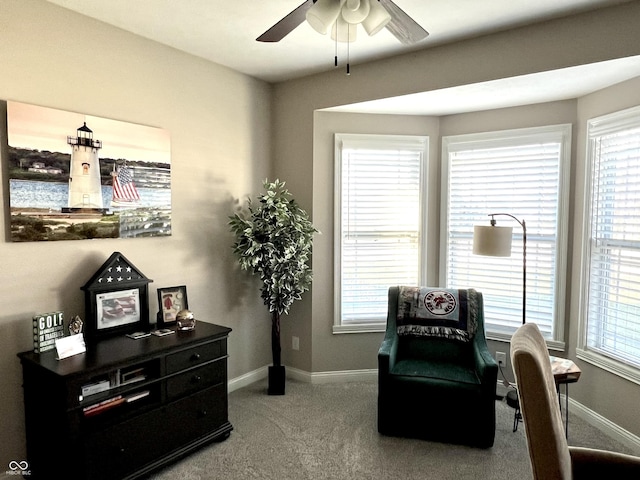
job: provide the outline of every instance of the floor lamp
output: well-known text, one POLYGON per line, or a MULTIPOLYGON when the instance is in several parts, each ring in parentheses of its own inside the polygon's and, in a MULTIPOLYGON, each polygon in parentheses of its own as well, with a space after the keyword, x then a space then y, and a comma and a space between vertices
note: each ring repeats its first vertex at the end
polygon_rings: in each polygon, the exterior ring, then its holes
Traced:
POLYGON ((490 226, 474 226, 473 249, 473 254, 486 256, 505 257, 511 256, 512 227, 497 227, 495 217, 500 215, 510 217, 520 224, 523 229, 523 283, 522 306, 522 324, 526 324, 526 225, 524 220, 520 220, 511 214, 505 213, 494 213, 488 215, 491 217, 490 226))
MULTIPOLYGON (((491 216, 490 226, 474 226, 473 249, 473 253, 479 255, 490 256, 507 257, 511 256, 512 231, 512 227, 500 227, 496 226, 495 216, 501 215, 510 217, 520 224, 523 229, 523 283, 522 306, 522 324, 526 324, 526 225, 524 220, 520 220, 511 214, 503 213, 488 214, 491 216)), ((517 431, 518 423, 522 420, 518 395, 516 390, 510 390, 506 396, 507 404, 515 409, 513 432, 517 431)))

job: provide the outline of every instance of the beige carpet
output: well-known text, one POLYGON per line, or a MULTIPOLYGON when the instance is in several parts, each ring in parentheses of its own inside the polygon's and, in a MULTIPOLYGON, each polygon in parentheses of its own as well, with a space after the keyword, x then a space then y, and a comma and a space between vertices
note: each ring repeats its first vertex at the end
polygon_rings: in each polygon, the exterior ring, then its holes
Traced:
MULTIPOLYGON (((497 429, 494 447, 488 450, 417 440, 385 437, 378 434, 376 426, 377 383, 364 382, 316 385, 288 380, 286 396, 266 396, 266 380, 229 394, 229 418, 235 429, 228 440, 210 445, 150 477, 155 480, 271 479, 275 480, 334 479, 383 479, 412 480, 416 479, 461 480, 465 479, 518 480, 531 479, 531 474, 523 425, 516 432, 512 432, 514 410, 501 401, 496 402, 497 429)), ((569 427, 570 444, 629 452, 625 448, 579 418, 571 415, 569 427)))

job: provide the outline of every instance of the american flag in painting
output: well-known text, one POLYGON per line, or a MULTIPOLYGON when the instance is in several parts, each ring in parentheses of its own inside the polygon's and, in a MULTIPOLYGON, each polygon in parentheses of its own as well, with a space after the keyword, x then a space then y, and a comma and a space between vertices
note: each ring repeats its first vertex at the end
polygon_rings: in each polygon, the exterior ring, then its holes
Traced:
POLYGON ((133 176, 130 169, 125 166, 123 166, 118 169, 117 175, 114 175, 113 180, 113 198, 119 200, 133 201, 141 199, 133 182, 133 176))

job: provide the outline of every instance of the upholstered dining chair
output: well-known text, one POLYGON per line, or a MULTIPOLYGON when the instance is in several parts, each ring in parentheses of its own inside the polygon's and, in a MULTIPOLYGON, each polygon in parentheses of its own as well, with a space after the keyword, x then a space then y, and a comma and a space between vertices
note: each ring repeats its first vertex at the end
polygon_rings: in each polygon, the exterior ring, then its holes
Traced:
POLYGON ((545 341, 537 325, 530 323, 520 327, 512 337, 511 346, 511 358, 517 384, 521 410, 524 421, 527 442, 534 479, 539 480, 558 480, 608 478, 613 479, 640 479, 640 458, 624 454, 588 448, 568 446, 558 400, 548 352, 545 341))
POLYGON ((498 366, 487 347, 484 328, 483 299, 481 293, 471 289, 450 289, 408 286, 404 287, 391 287, 388 292, 388 312, 386 333, 378 353, 378 431, 385 435, 411 437, 490 448, 493 444, 495 433, 495 400, 498 366))

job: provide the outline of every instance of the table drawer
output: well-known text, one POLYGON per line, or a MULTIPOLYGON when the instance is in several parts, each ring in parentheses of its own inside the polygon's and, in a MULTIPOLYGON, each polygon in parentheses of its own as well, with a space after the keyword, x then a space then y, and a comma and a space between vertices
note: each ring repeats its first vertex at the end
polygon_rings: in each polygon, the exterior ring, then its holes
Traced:
POLYGON ((171 354, 166 356, 166 365, 167 375, 200 365, 220 357, 226 355, 226 349, 223 345, 223 341, 217 341, 200 345, 171 354))
POLYGON ((118 480, 158 457, 168 453, 178 445, 168 442, 164 438, 169 436, 169 432, 166 428, 165 416, 156 411, 139 416, 127 421, 93 433, 85 437, 82 445, 85 449, 86 467, 86 478, 93 480, 118 480))
POLYGON ((171 403, 167 405, 166 426, 167 431, 171 432, 171 440, 181 445, 211 433, 228 422, 226 389, 226 385, 217 385, 171 403))
POLYGON ((213 362, 201 367, 193 369, 170 378, 167 381, 167 395, 170 400, 202 389, 211 386, 224 382, 226 369, 226 361, 222 359, 213 362))
POLYGON ((85 448, 87 479, 96 480, 119 480, 144 466, 153 462, 159 457, 172 454, 191 442, 208 434, 222 426, 227 420, 227 402, 224 385, 218 385, 172 403, 164 407, 87 436, 83 444, 85 448))

